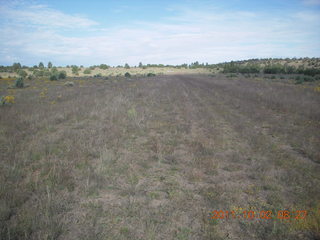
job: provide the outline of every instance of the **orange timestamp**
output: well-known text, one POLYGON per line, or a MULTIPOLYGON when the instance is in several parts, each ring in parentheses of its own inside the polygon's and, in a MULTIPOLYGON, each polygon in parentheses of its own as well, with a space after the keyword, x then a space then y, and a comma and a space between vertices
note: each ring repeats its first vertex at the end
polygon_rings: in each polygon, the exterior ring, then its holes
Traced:
POLYGON ((290 211, 286 210, 281 210, 276 212, 270 211, 257 211, 249 210, 251 211, 246 210, 241 212, 231 210, 233 211, 214 210, 209 214, 211 219, 247 219, 251 220, 256 219, 267 219, 265 220, 272 219, 290 220, 294 219, 298 220, 301 219, 305 219, 307 215, 307 211, 305 210, 290 211))

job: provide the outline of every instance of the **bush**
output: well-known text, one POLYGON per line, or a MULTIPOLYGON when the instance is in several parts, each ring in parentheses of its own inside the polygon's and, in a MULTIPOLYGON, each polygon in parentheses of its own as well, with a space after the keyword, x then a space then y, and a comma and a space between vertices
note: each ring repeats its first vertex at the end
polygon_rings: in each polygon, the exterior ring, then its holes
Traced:
POLYGON ((104 70, 109 68, 109 66, 105 64, 100 64, 99 68, 104 70))
POLYGON ((312 77, 310 76, 304 76, 303 79, 305 82, 312 82, 316 80, 312 77))
POLYGON ((15 86, 17 88, 23 88, 24 86, 24 79, 21 77, 20 77, 16 79, 14 87, 15 86))
POLYGON ((149 73, 148 72, 147 77, 152 77, 157 75, 153 73, 149 73))
POLYGON ((91 74, 91 70, 89 69, 85 69, 83 73, 86 74, 91 74))
POLYGON ((24 78, 27 77, 27 72, 21 69, 19 69, 18 72, 17 72, 19 76, 24 78))
POLYGON ((79 70, 78 66, 74 65, 70 66, 72 67, 72 72, 73 74, 78 75, 79 73, 78 74, 79 70))
POLYGON ((58 78, 61 79, 65 79, 67 77, 67 73, 64 71, 60 71, 58 75, 58 78))
POLYGON ((126 72, 124 76, 127 77, 131 77, 131 74, 128 72, 126 72))
POLYGON ((102 74, 100 73, 95 75, 93 76, 95 77, 102 77, 102 74))
POLYGON ((51 75, 49 79, 52 81, 57 81, 58 79, 57 75, 56 74, 52 74, 54 75, 51 75))

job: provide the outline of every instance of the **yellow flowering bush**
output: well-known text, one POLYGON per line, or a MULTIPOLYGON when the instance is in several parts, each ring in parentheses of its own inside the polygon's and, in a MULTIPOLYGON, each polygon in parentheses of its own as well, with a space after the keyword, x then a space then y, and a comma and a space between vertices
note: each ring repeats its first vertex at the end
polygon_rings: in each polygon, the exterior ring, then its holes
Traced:
POLYGON ((6 104, 13 104, 15 101, 15 97, 12 95, 9 95, 5 96, 1 98, 1 102, 3 105, 6 104))

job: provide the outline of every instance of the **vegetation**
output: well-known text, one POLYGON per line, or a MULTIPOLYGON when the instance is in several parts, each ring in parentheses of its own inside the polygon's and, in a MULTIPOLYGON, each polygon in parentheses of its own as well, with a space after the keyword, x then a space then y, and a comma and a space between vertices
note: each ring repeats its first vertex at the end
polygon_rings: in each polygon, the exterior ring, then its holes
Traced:
POLYGON ((127 72, 123 75, 128 78, 132 76, 131 75, 129 72, 127 72))
POLYGON ((89 69, 85 69, 83 73, 86 74, 91 74, 91 70, 89 69))
POLYGON ((18 77, 15 82, 14 86, 17 88, 23 88, 24 86, 24 78, 22 77, 18 77))
POLYGON ((148 72, 147 77, 152 77, 157 75, 153 73, 149 73, 148 72))
POLYGON ((44 68, 44 64, 41 62, 40 61, 39 65, 38 65, 40 69, 43 69, 44 68))
POLYGON ((109 66, 105 64, 100 64, 99 68, 105 70, 109 68, 109 66))
POLYGON ((71 66, 72 70, 72 73, 76 75, 78 75, 80 70, 80 68, 78 66, 74 65, 71 66))
MULTIPOLYGON (((0 81, 1 106, 0 111, 0 239, 120 239, 155 239, 251 239, 255 240, 266 239, 280 240, 299 239, 319 239, 320 192, 319 185, 319 140, 320 92, 318 82, 306 82, 303 86, 294 84, 296 76, 288 75, 281 79, 276 75, 249 74, 227 73, 201 74, 186 75, 169 74, 163 77, 159 74, 151 78, 141 75, 138 81, 127 81, 121 72, 135 73, 143 70, 133 67, 129 70, 119 69, 105 81, 100 78, 74 78, 60 83, 49 81, 47 77, 35 77, 28 88, 20 89, 8 88, 15 80, 7 78, 7 73, 0 81), (212 219, 214 210, 232 211, 241 217, 244 211, 254 211, 259 218, 261 211, 273 211, 272 220, 243 218, 212 219), (277 212, 287 210, 296 215, 296 211, 307 210, 309 215, 304 219, 280 220, 277 212)), ((56 74, 61 68, 51 68, 49 74, 56 74)), ((159 73, 153 67, 144 73, 159 73)), ((108 72, 97 68, 93 74, 108 72)), ((44 72, 48 69, 35 69, 44 72)))

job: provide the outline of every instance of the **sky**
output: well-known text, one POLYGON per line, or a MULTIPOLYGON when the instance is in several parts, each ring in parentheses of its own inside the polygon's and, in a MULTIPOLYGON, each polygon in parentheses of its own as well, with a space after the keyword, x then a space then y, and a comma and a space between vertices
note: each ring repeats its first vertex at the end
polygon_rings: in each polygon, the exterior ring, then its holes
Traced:
POLYGON ((195 62, 214 63, 255 58, 320 57, 320 0, 270 0, 266 1, 256 0, 175 0, 139 0, 135 1, 121 0, 0 0, 0 65, 12 65, 15 61, 28 66, 38 65, 40 61, 46 63, 50 60, 55 66, 76 65, 92 66, 104 63, 113 66, 128 64, 132 66, 137 65, 141 62, 145 64, 179 64, 195 62))

